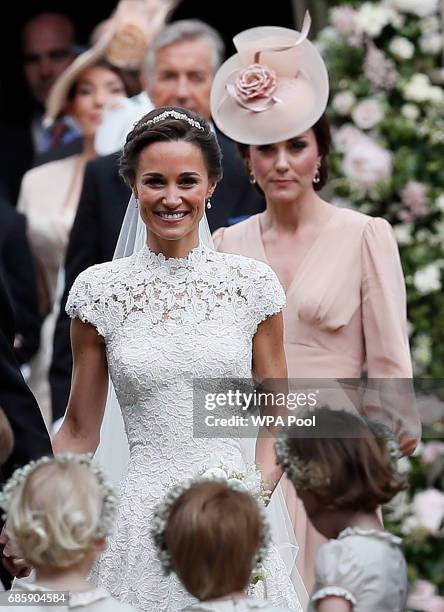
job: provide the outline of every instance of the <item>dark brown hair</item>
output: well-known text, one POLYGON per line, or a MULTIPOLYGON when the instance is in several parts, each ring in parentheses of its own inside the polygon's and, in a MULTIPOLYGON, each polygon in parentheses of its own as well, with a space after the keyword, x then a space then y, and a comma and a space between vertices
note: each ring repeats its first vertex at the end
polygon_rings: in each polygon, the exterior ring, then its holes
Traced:
POLYGON ((166 543, 171 556, 173 569, 188 591, 194 596, 202 601, 225 596, 232 592, 244 590, 248 584, 262 537, 262 521, 256 502, 249 494, 234 490, 224 483, 216 481, 210 481, 195 484, 182 494, 173 505, 166 527, 165 534, 166 543))
POLYGON ((112 72, 118 76, 122 81, 125 91, 126 95, 130 95, 129 94, 128 88, 123 75, 121 69, 115 66, 105 59, 100 59, 90 65, 85 67, 79 74, 70 88, 67 95, 67 100, 72 101, 75 97, 77 93, 78 84, 82 76, 86 71, 97 67, 106 69, 112 72))
POLYGON ((129 187, 133 187, 141 151, 146 147, 157 142, 168 142, 181 141, 188 142, 199 148, 202 153, 210 179, 220 180, 222 173, 221 161, 222 155, 215 136, 208 123, 202 118, 189 110, 178 107, 167 106, 154 109, 137 122, 132 131, 128 134, 124 148, 120 158, 120 173, 129 187), (155 123, 151 123, 153 119, 166 112, 176 113, 187 116, 189 120, 169 116, 155 123), (202 128, 194 126, 191 122, 197 122, 202 128))
MULTIPOLYGON (((330 482, 312 488, 307 487, 327 509, 355 511, 373 511, 380 505, 388 502, 400 491, 406 488, 406 480, 396 472, 393 459, 390 454, 386 429, 381 430, 380 424, 365 420, 349 412, 322 407, 311 413, 316 415, 316 438, 307 438, 301 430, 292 430, 287 440, 287 457, 290 462, 294 458, 310 469, 315 468, 317 473, 327 477, 330 482)), ((287 474, 291 480, 291 470, 287 474)))
MULTIPOLYGON (((321 161, 319 169, 320 182, 312 184, 315 191, 318 191, 324 187, 327 182, 328 176, 328 168, 327 157, 331 147, 331 134, 329 121, 325 113, 321 117, 312 127, 315 137, 321 161)), ((248 162, 248 156, 250 145, 238 143, 238 149, 247 167, 249 171, 248 162)), ((255 185, 262 195, 263 193, 262 189, 256 183, 255 185)))

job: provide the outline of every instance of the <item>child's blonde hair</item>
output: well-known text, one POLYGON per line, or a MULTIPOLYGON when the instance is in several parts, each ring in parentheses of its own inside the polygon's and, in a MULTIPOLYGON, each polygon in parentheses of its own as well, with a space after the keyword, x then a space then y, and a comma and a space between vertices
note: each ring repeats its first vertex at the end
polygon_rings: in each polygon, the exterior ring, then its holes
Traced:
POLYGON ((98 468, 92 465, 90 457, 83 455, 63 455, 53 458, 44 458, 17 471, 6 485, 1 501, 3 507, 7 509, 6 531, 17 551, 25 560, 36 568, 43 567, 67 568, 81 563, 93 548, 95 543, 107 535, 114 516, 115 500, 113 491, 98 468))

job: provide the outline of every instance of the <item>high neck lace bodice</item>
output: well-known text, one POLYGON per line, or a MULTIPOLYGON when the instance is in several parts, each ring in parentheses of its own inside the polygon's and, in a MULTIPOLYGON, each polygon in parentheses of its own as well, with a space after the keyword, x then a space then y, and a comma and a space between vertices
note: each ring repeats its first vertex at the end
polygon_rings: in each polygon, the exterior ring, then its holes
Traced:
POLYGON ((212 250, 200 243, 199 245, 189 251, 187 255, 183 257, 167 257, 162 253, 155 253, 146 243, 138 254, 139 258, 139 262, 149 266, 152 269, 160 268, 171 271, 182 269, 198 269, 206 259, 208 254, 212 250))

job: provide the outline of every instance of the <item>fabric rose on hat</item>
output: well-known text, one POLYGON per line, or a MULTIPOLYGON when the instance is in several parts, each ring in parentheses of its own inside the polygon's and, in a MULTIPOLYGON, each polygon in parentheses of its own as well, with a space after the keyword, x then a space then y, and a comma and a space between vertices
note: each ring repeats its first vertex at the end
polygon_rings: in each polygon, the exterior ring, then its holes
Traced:
POLYGON ((227 85, 227 90, 232 97, 245 108, 256 112, 260 112, 270 107, 276 100, 272 97, 277 87, 276 73, 265 65, 256 63, 248 66, 242 70, 238 71, 235 82, 227 85))
POLYGON ((242 100, 247 101, 258 98, 269 97, 276 89, 276 73, 265 66, 260 64, 252 64, 238 74, 235 85, 237 94, 242 100))

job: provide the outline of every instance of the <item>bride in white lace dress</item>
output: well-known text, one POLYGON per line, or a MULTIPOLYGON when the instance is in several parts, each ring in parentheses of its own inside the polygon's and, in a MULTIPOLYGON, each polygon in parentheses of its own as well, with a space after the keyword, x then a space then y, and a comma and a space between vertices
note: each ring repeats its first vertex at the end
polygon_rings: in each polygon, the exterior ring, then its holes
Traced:
MULTIPOLYGON (((286 378, 281 313, 285 298, 277 277, 267 265, 241 256, 218 253, 199 243, 198 227, 206 204, 220 177, 220 151, 209 125, 184 109, 165 108, 149 112, 130 133, 121 159, 121 171, 138 201, 140 217, 148 229, 148 244, 135 255, 90 267, 78 277, 68 298, 67 311, 73 319, 71 332, 74 361, 73 384, 65 420, 54 441, 55 451, 94 452, 98 446, 109 373, 120 405, 130 448, 128 472, 121 489, 121 504, 115 532, 92 577, 120 600, 129 602, 142 611, 178 611, 192 601, 175 578, 162 576, 149 535, 151 511, 172 483, 197 474, 212 456, 229 466, 245 468, 239 439, 193 438, 193 378, 250 378, 252 371, 257 378, 286 378)), ((274 605, 303 610, 278 549, 273 547, 266 563, 267 597, 274 605)), ((275 461, 271 437, 257 440, 256 460, 266 481, 276 483, 282 474, 275 461)))

